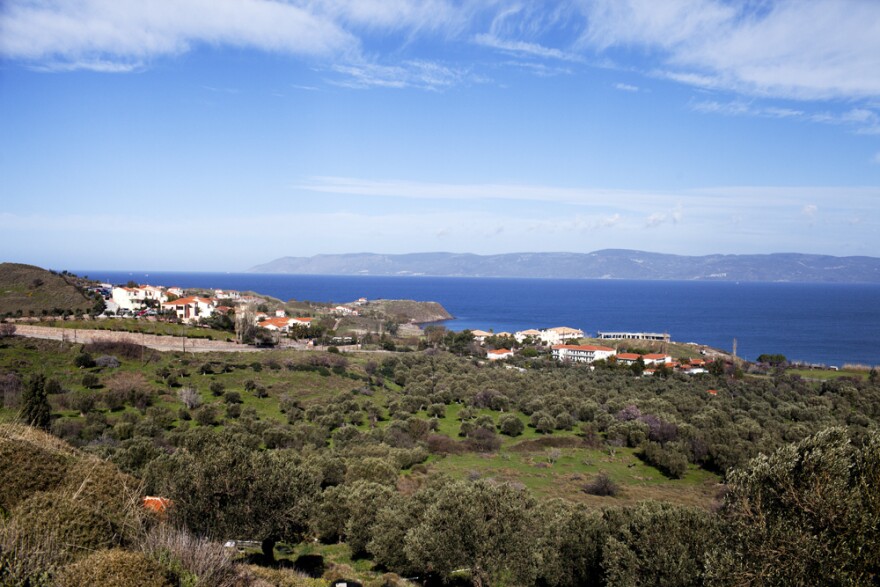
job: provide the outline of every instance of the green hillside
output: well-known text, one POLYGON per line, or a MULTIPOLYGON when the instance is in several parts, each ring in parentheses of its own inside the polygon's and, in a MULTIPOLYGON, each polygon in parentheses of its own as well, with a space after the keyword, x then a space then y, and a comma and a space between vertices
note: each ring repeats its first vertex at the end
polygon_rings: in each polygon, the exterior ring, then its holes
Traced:
POLYGON ((667 585, 741 584, 755 569, 804 567, 792 584, 825 583, 844 572, 852 584, 871 584, 877 548, 854 551, 847 544, 879 545, 880 509, 874 493, 880 469, 880 388, 876 377, 812 382, 793 376, 699 375, 643 378, 612 364, 590 368, 524 358, 515 369, 441 351, 348 353, 283 350, 243 353, 156 352, 126 341, 81 344, 14 337, 0 340, 0 420, 13 421, 44 407, 42 425, 77 449, 12 425, 0 425, 0 585, 28 576, 29 584, 109 584, 97 570, 136 567, 159 584, 246 584, 258 577, 270 585, 318 586, 351 579, 373 587, 409 585, 400 578, 436 572, 439 580, 467 585, 651 585, 662 574, 667 585), (133 518, 118 497, 144 494, 168 497, 176 504, 168 515, 181 535, 160 534, 148 519, 133 518), (36 559, 35 533, 69 546, 20 574, 13 562, 36 559), (201 580, 210 567, 237 575, 240 582, 201 580), (223 564, 197 566, 199 548, 223 564), (766 497, 766 502, 757 525, 751 504, 766 497), (228 540, 247 540, 237 551, 217 547, 228 540))
POLYGON ((1 263, 0 268, 0 316, 38 316, 48 314, 58 315, 67 312, 80 313, 90 311, 95 305, 95 301, 87 296, 79 287, 81 279, 68 273, 60 274, 30 265, 14 263, 1 263))

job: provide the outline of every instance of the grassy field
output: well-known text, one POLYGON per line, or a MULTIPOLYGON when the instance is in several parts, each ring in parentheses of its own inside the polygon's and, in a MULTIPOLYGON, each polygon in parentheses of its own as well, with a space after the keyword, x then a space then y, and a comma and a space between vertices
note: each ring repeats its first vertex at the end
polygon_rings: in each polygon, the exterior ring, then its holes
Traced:
POLYGON ((837 371, 833 370, 813 369, 786 369, 786 374, 793 375, 797 375, 805 379, 818 380, 831 380, 843 377, 863 379, 864 380, 868 378, 869 373, 863 370, 850 370, 842 369, 837 371))
POLYGON ((189 338, 195 338, 225 341, 234 339, 234 333, 206 328, 167 322, 152 321, 147 319, 121 318, 111 318, 113 319, 90 320, 59 320, 39 323, 40 326, 58 327, 68 329, 87 330, 102 330, 124 332, 135 334, 149 334, 163 336, 185 336, 189 338))

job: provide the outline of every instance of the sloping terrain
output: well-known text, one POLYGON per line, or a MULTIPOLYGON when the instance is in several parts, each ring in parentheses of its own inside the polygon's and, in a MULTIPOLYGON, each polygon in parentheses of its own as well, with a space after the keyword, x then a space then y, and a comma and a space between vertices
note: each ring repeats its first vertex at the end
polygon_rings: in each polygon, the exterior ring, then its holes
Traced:
POLYGON ((40 315, 45 313, 60 314, 65 311, 78 312, 86 312, 94 306, 94 300, 89 299, 77 286, 76 276, 55 273, 35 266, 15 263, 1 263, 0 268, 0 316, 7 315, 40 315))

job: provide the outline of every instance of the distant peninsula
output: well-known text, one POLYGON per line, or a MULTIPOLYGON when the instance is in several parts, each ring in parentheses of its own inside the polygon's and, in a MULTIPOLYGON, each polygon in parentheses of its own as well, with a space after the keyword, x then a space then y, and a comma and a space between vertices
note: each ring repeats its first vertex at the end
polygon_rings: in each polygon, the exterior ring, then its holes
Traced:
POLYGON ((311 257, 285 257, 251 268, 248 272, 318 275, 422 276, 658 280, 847 283, 880 283, 880 258, 863 256, 841 257, 793 253, 687 256, 618 249, 606 249, 587 253, 515 253, 495 255, 481 255, 438 252, 391 255, 369 253, 316 255, 311 257))

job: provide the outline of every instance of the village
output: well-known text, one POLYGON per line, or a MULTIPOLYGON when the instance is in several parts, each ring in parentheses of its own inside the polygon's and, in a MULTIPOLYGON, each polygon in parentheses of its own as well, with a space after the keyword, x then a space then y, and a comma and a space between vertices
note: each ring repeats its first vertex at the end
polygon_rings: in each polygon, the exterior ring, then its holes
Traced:
MULTIPOLYGON (((237 321, 246 320, 250 325, 279 337, 308 338, 315 316, 290 316, 284 308, 272 308, 267 298, 231 290, 200 291, 196 294, 179 287, 128 284, 124 286, 101 284, 95 290, 105 296, 107 306, 104 315, 108 317, 154 317, 160 315, 188 324, 197 324, 218 315, 222 316, 235 315, 237 321)), ((599 361, 629 367, 646 376, 672 372, 694 375, 708 372, 705 359, 695 358, 676 360, 667 352, 630 352, 626 347, 633 341, 653 341, 665 344, 670 342, 669 333, 635 332, 599 332, 596 338, 614 345, 582 344, 582 339, 591 339, 583 330, 566 326, 512 332, 495 332, 476 329, 468 331, 489 361, 504 361, 516 356, 518 348, 540 348, 548 351, 554 360, 564 363, 579 363, 591 365, 599 361)), ((340 318, 358 316, 369 302, 365 297, 349 303, 315 307, 313 313, 334 317, 338 326, 340 318)), ((353 343, 353 337, 334 337, 333 342, 353 343)))

